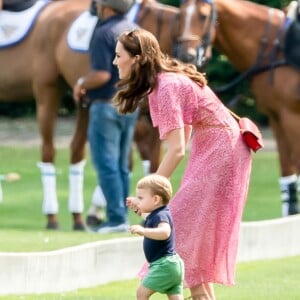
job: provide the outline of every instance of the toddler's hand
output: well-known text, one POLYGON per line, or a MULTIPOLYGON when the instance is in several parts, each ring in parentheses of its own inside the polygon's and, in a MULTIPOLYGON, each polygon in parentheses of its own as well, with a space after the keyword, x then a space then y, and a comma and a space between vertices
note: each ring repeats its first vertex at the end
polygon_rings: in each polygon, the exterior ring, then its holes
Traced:
POLYGON ((143 236, 144 234, 144 227, 140 225, 131 225, 129 229, 132 234, 137 234, 143 236))
POLYGON ((126 200, 126 205, 136 213, 139 215, 141 215, 141 213, 138 207, 138 203, 139 203, 138 199, 135 197, 127 197, 126 200))

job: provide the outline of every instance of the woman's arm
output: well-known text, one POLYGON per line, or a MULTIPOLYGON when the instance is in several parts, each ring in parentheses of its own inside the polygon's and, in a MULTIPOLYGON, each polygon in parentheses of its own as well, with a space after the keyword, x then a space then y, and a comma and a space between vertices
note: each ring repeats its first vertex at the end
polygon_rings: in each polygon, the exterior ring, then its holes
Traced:
POLYGON ((187 125, 184 127, 185 133, 185 142, 186 148, 190 140, 192 132, 192 125, 187 125))
POLYGON ((185 155, 186 146, 190 138, 191 132, 191 126, 184 126, 186 127, 173 130, 168 133, 166 137, 167 151, 164 156, 160 164, 156 173, 165 177, 170 178, 172 174, 185 155))

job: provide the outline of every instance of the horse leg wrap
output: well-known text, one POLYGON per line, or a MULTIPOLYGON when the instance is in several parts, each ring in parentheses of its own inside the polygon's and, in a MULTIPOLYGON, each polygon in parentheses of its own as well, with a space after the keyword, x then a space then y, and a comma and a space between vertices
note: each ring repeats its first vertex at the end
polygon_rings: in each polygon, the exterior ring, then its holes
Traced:
POLYGON ((78 163, 70 165, 69 178, 69 196, 68 207, 70 212, 75 213, 82 213, 84 208, 83 195, 83 179, 84 172, 85 160, 82 161, 78 163))
POLYGON ((92 205, 98 208, 102 208, 106 207, 107 203, 105 197, 101 188, 100 185, 97 185, 93 193, 92 200, 92 205))
POLYGON ((87 225, 92 227, 96 227, 100 225, 103 221, 105 218, 105 213, 103 209, 107 206, 107 203, 105 197, 101 188, 100 185, 97 185, 94 190, 92 198, 92 202, 90 207, 88 211, 88 215, 86 221, 87 225))
POLYGON ((142 164, 144 175, 146 175, 150 174, 150 170, 151 164, 150 160, 144 160, 143 159, 142 164))
POLYGON ((281 177, 279 180, 280 187, 281 191, 282 205, 282 215, 283 217, 299 213, 298 203, 297 186, 297 175, 290 175, 292 176, 281 177))
POLYGON ((38 162, 38 166, 41 171, 42 180, 44 197, 43 198, 43 202, 42 209, 44 214, 49 215, 53 214, 57 214, 58 210, 58 203, 56 189, 56 174, 54 165, 51 163, 38 162))

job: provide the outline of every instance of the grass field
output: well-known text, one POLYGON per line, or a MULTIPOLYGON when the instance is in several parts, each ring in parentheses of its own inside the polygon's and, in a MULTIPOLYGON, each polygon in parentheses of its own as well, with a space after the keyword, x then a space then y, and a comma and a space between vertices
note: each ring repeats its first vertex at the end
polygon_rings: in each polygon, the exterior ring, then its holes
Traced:
MULTIPOLYGON (((237 265, 236 280, 236 285, 232 287, 215 285, 216 295, 218 300, 281 300, 285 299, 292 300, 300 300, 300 287, 299 283, 300 273, 299 267, 300 263, 300 256, 276 260, 269 260, 246 263, 241 263, 237 265)), ((85 289, 81 289, 71 292, 55 294, 0 296, 0 300, 134 300, 136 287, 139 285, 138 280, 129 280, 127 281, 117 282, 85 289)), ((150 299, 155 300, 162 300, 167 298, 164 295, 156 294, 150 299)), ((188 290, 184 291, 186 297, 189 295, 188 290)))
MULTIPOLYGON (((56 163, 58 172, 57 185, 60 208, 59 218, 62 230, 55 232, 44 230, 46 218, 41 214, 42 191, 40 172, 36 165, 40 154, 37 147, 27 148, 29 147, 0 147, 1 173, 16 172, 20 173, 22 179, 12 183, 2 182, 4 196, 3 203, 0 204, 0 251, 20 252, 27 251, 46 251, 103 239, 113 238, 120 235, 101 235, 92 233, 76 232, 71 231, 72 224, 70 215, 67 209, 68 185, 69 151, 65 149, 58 149, 56 163)), ((300 256, 278 260, 264 261, 237 264, 237 285, 233 287, 216 286, 217 298, 223 300, 275 300, 284 299, 295 300, 300 299, 299 270, 300 256)), ((280 195, 278 185, 278 158, 276 152, 263 151, 253 155, 253 169, 248 199, 243 218, 244 221, 251 221, 276 218, 280 217, 280 195)), ((0 300, 57 300, 61 299, 76 300, 125 300, 134 299, 135 290, 138 283, 137 279, 128 281, 118 282, 86 289, 81 289, 70 293, 34 295, 0 296, 0 300)), ((92 193, 96 183, 95 175, 88 156, 85 172, 85 188, 84 192, 86 208, 89 205, 92 193)), ((142 170, 138 156, 135 153, 135 165, 132 177, 132 187, 142 175, 142 170)), ((178 169, 172 179, 175 191, 180 181, 185 162, 183 162, 178 169)), ((139 222, 138 217, 130 213, 130 223, 139 222)), ((165 299, 162 295, 156 295, 152 299, 156 300, 165 299)))
MULTIPOLYGON (((42 188, 40 172, 36 165, 39 157, 39 151, 38 147, 28 148, 0 147, 1 167, 1 173, 18 172, 21 176, 20 180, 12 183, 2 182, 4 198, 0 206, 0 237, 2 242, 0 246, 0 251, 44 251, 76 244, 111 237, 106 235, 101 236, 91 233, 80 233, 72 231, 72 218, 67 209, 68 185, 69 151, 65 149, 58 149, 56 164, 58 173, 57 178, 57 187, 60 206, 59 218, 62 230, 58 232, 44 231, 46 220, 41 211, 42 195, 42 188)), ((280 196, 277 182, 278 178, 277 152, 262 152, 254 154, 253 169, 248 199, 245 210, 243 220, 248 221, 268 219, 280 217, 280 196)), ((88 156, 85 171, 85 185, 84 194, 86 207, 89 206, 92 193, 96 184, 95 174, 88 156)), ((142 170, 139 158, 135 153, 135 163, 132 178, 132 188, 135 183, 142 175, 142 170)), ((179 184, 185 161, 183 161, 172 178, 173 185, 176 191, 179 184)), ((131 223, 140 221, 137 216, 130 212, 129 217, 131 223)))
MULTIPOLYGON (((67 209, 68 185, 69 151, 65 149, 58 149, 56 162, 57 170, 57 186, 60 208, 59 217, 61 230, 55 233, 44 230, 46 219, 41 210, 42 196, 43 198, 40 171, 36 165, 39 157, 39 149, 35 147, 31 148, 0 147, 1 173, 18 172, 21 176, 21 180, 12 183, 2 182, 4 198, 0 206, 0 239, 6 243, 1 243, 0 247, 1 251, 44 251, 80 243, 106 238, 106 235, 100 236, 90 233, 78 233, 72 231, 72 218, 67 209), (16 238, 19 234, 22 238, 16 238)), ((244 214, 243 221, 270 219, 280 217, 280 195, 277 182, 278 178, 277 152, 262 152, 253 155, 254 159, 249 195, 244 214)), ((90 162, 88 155, 85 171, 85 183, 84 194, 86 207, 88 207, 96 183, 95 174, 90 162)), ((139 158, 135 152, 135 162, 132 177, 132 187, 134 187, 136 180, 142 176, 142 170, 139 158)), ((185 163, 184 160, 172 178, 174 189, 178 187, 185 163)), ((138 217, 130 212, 129 217, 131 223, 139 221, 138 217)))

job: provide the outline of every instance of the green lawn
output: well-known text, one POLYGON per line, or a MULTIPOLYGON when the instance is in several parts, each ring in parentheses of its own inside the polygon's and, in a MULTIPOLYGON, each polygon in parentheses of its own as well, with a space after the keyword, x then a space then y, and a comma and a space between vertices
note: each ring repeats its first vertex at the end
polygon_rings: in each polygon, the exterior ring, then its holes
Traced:
MULTIPOLYGON (((215 285, 216 295, 218 300, 281 300, 285 299, 292 300, 296 300, 300 299, 300 287, 299 283, 300 273, 299 267, 300 263, 300 256, 276 260, 269 260, 246 263, 241 263, 237 265, 236 280, 236 286, 230 287, 215 285)), ((138 284, 138 279, 119 282, 113 282, 108 284, 85 289, 80 289, 76 291, 56 294, 28 295, 6 296, 0 297, 1 300, 93 300, 131 300, 135 299, 135 291, 138 284)), ((157 300, 167 299, 164 295, 156 294, 150 299, 157 300)), ((188 296, 188 290, 184 290, 185 296, 188 296)))
MULTIPOLYGON (((62 231, 52 232, 44 230, 46 219, 41 210, 42 196, 43 198, 40 172, 36 164, 39 160, 39 148, 26 148, 0 147, 1 167, 2 174, 10 172, 17 172, 21 174, 21 180, 12 183, 2 182, 4 198, 0 206, 0 238, 2 242, 0 246, 0 251, 45 251, 72 245, 112 237, 105 235, 101 236, 91 233, 80 233, 72 231, 72 218, 67 209, 68 185, 69 151, 65 149, 58 149, 56 164, 58 173, 57 178, 57 187, 60 206, 59 217, 62 231)), ((280 217, 280 195, 278 185, 278 173, 277 152, 261 152, 254 154, 253 169, 248 199, 245 210, 243 220, 248 221, 268 219, 280 217)), ((88 156, 85 171, 85 185, 84 194, 86 207, 88 207, 96 182, 95 174, 88 156)), ((132 178, 132 195, 135 183, 142 175, 142 170, 139 158, 135 152, 135 163, 132 178)), ((176 191, 180 181, 185 162, 184 160, 172 178, 173 186, 176 191)), ((129 217, 131 223, 140 221, 138 217, 130 212, 129 217)))
MULTIPOLYGON (((60 207, 59 216, 62 230, 56 232, 44 230, 45 218, 41 212, 42 189, 39 169, 36 165, 40 154, 38 148, 24 148, 0 147, 1 167, 1 173, 18 172, 22 175, 21 180, 11 183, 3 182, 4 201, 0 205, 0 251, 46 251, 103 239, 118 237, 118 234, 106 235, 100 235, 92 233, 75 232, 71 230, 71 217, 67 209, 68 185, 69 151, 65 149, 58 150, 56 164, 59 172, 57 184, 60 207)), ((235 287, 216 286, 217 298, 221 300, 259 300, 300 299, 299 270, 300 256, 278 260, 264 261, 237 264, 237 283, 235 287)), ((243 218, 246 221, 260 220, 280 217, 280 195, 278 185, 278 178, 279 174, 277 153, 262 151, 254 155, 253 169, 248 199, 243 218)), ((123 281, 67 293, 43 295, 32 295, 4 296, 0 298, 4 300, 56 300, 60 299, 77 300, 128 300, 134 299, 135 288, 139 284, 137 280, 123 281)), ((94 172, 88 156, 85 172, 85 188, 84 192, 86 205, 88 207, 96 181, 94 172)), ((142 175, 142 170, 138 156, 135 153, 135 165, 132 177, 132 188, 142 175)), ((178 186, 185 162, 183 162, 172 179, 175 190, 178 186)), ((131 223, 140 221, 136 215, 130 213, 130 219, 131 223)), ((151 298, 155 300, 165 299, 165 296, 158 295, 151 298)))

